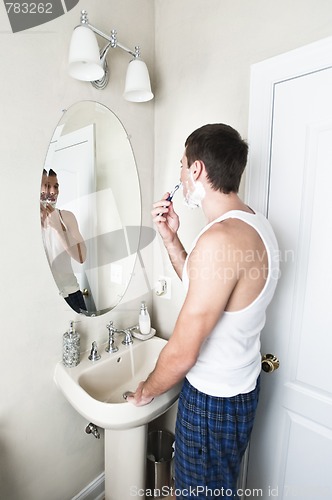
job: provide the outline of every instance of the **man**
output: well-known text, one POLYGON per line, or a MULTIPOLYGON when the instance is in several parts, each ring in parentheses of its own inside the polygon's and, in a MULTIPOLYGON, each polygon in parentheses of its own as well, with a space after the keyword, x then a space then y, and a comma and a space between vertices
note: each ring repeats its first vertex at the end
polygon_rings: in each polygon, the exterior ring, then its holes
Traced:
POLYGON ((161 353, 154 370, 146 380, 140 384, 130 400, 138 406, 146 404, 185 378, 179 401, 176 429, 175 458, 175 485, 178 498, 219 498, 226 495, 236 497, 236 485, 241 459, 249 440, 258 399, 261 364, 260 345, 260 334, 265 322, 265 311, 274 294, 279 270, 277 242, 269 222, 260 214, 256 213, 243 203, 238 195, 241 177, 247 162, 248 146, 233 128, 222 123, 202 126, 188 137, 182 161, 181 179, 186 204, 193 207, 201 206, 208 222, 193 244, 191 251, 187 254, 178 237, 179 220, 172 203, 166 200, 168 193, 153 208, 153 219, 162 238, 174 268, 186 287, 187 294, 171 337, 161 353))
POLYGON ((56 172, 51 169, 48 174, 46 170, 43 171, 40 200, 41 220, 43 239, 50 266, 56 283, 61 294, 69 305, 78 313, 87 309, 85 303, 83 295, 81 291, 72 267, 71 258, 82 264, 86 258, 86 246, 79 230, 78 224, 75 216, 71 211, 57 209, 56 204, 59 193, 59 185, 56 172))

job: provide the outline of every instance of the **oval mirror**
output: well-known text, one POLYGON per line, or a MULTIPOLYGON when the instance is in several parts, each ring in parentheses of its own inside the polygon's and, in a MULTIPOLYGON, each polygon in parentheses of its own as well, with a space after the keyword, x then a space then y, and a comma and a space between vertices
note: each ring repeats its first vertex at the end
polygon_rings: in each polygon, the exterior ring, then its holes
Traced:
POLYGON ((51 271, 60 293, 73 310, 88 315, 99 315, 112 309, 119 303, 127 288, 134 268, 139 243, 141 220, 141 200, 138 174, 132 148, 127 134, 121 122, 113 112, 103 105, 92 101, 83 101, 72 105, 64 114, 56 128, 49 146, 42 174, 40 201, 41 229, 44 246, 51 271))

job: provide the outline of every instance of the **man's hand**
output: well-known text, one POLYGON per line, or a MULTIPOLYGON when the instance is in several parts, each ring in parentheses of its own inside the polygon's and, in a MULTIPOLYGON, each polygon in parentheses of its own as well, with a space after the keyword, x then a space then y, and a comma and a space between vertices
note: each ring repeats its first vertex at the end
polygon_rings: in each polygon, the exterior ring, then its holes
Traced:
POLYGON ((157 229, 161 236, 164 241, 165 245, 172 242, 179 228, 179 219, 173 208, 173 205, 171 201, 167 201, 167 197, 168 197, 170 193, 165 193, 164 197, 160 201, 153 203, 153 209, 151 212, 153 219, 153 221, 156 225, 157 229))
POLYGON ((127 401, 130 402, 136 406, 143 406, 148 404, 153 401, 154 398, 151 396, 145 396, 144 393, 144 382, 140 382, 135 392, 127 396, 127 401))
POLYGON ((47 215, 47 211, 43 203, 40 203, 40 211, 41 223, 42 227, 45 227, 46 223, 47 215))
POLYGON ((54 229, 59 233, 65 229, 61 222, 61 221, 58 210, 55 209, 52 205, 48 203, 46 206, 47 217, 47 221, 48 225, 54 229))

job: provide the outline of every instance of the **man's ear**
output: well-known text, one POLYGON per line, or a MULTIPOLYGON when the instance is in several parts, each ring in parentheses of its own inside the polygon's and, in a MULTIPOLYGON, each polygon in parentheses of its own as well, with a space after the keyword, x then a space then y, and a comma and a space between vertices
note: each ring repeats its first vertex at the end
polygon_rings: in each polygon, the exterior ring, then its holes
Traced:
POLYGON ((195 161, 192 165, 191 169, 193 177, 195 181, 201 177, 201 176, 205 171, 205 163, 200 160, 195 160, 195 161))

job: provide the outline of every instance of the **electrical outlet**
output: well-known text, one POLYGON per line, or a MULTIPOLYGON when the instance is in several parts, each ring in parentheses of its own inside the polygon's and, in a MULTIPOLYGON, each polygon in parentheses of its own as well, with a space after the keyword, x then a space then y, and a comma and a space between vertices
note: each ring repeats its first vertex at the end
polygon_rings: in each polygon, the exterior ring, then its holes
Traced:
POLYGON ((158 281, 155 288, 156 294, 160 297, 166 299, 170 299, 171 297, 171 277, 159 276, 158 281))

